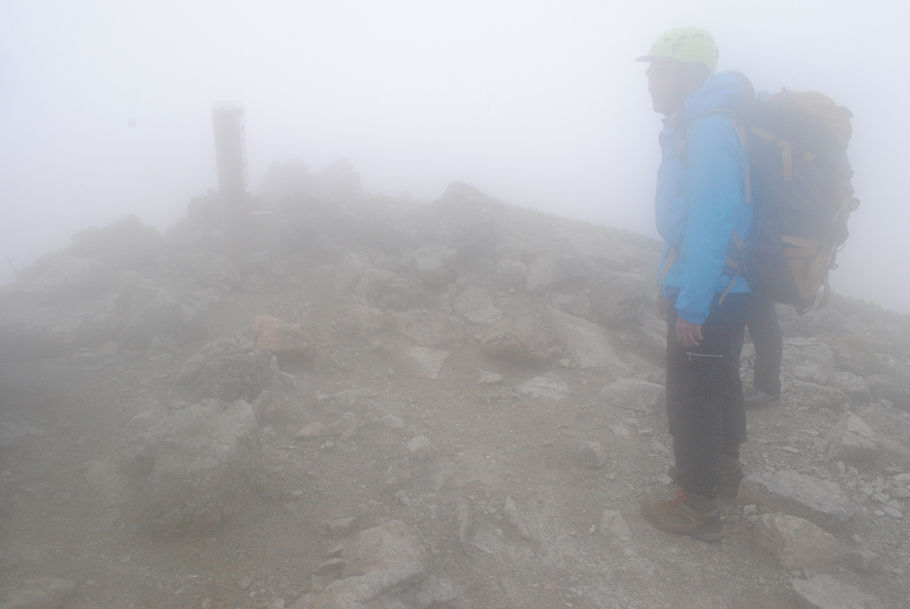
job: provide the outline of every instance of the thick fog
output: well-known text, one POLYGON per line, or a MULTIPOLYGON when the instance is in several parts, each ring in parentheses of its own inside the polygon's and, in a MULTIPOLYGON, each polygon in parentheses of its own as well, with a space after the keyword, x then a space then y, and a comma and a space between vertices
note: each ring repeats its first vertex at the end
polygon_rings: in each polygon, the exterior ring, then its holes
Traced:
MULTIPOLYGON (((831 283, 841 292, 910 314, 910 206, 908 88, 903 72, 908 59, 905 7, 890 0, 851 2, 768 0, 752 2, 469 1, 195 2, 11 2, 0 3, 0 253, 18 267, 49 250, 65 246, 72 231, 90 225, 102 225, 131 212, 162 229, 180 219, 190 198, 216 186, 211 117, 213 102, 233 99, 245 108, 250 185, 254 188, 271 163, 297 157, 316 171, 340 158, 350 159, 368 191, 432 201, 450 181, 461 180, 507 202, 656 236, 652 216, 659 118, 650 110, 643 65, 633 62, 664 29, 694 24, 712 30, 720 47, 720 69, 737 69, 750 76, 758 90, 813 89, 825 92, 854 112, 854 136, 850 150, 861 207, 850 220, 851 235, 831 283)), ((3 281, 13 274, 3 260, 3 281)))

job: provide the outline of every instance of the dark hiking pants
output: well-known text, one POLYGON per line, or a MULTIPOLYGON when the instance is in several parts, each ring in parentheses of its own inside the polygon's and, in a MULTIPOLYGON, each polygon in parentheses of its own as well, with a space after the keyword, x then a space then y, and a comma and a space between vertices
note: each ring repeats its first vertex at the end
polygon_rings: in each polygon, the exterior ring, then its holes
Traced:
POLYGON ((673 440, 679 484, 686 490, 708 497, 716 497, 718 457, 722 451, 738 457, 739 446, 746 438, 746 425, 742 387, 739 374, 739 355, 742 344, 749 294, 728 294, 721 305, 715 304, 702 328, 704 339, 697 348, 682 347, 675 339, 676 310, 675 301, 671 301, 668 314, 667 367, 667 407, 670 433, 673 440))
POLYGON ((783 346, 782 335, 775 307, 775 303, 764 297, 753 294, 749 300, 746 321, 746 325, 752 340, 755 352, 753 379, 753 389, 775 396, 781 395, 780 372, 783 346))

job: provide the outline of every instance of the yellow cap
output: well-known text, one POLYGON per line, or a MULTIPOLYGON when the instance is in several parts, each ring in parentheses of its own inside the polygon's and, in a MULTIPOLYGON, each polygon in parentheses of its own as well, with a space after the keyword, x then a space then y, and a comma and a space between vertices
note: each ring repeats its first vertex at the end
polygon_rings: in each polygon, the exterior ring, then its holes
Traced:
POLYGON ((663 34, 655 41, 647 55, 640 57, 635 61, 667 60, 688 63, 698 63, 706 66, 710 73, 714 73, 717 64, 718 54, 718 49, 711 34, 704 29, 693 27, 672 29, 663 34))

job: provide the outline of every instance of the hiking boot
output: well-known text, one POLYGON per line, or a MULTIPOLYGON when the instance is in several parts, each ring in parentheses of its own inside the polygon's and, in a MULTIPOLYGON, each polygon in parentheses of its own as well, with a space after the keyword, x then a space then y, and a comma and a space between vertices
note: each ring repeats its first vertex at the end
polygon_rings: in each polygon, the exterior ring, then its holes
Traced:
POLYGON ((755 391, 749 398, 745 400, 744 405, 745 409, 758 409, 774 407, 781 405, 781 399, 779 394, 775 395, 761 391, 755 391))
POLYGON ((726 497, 735 498, 737 495, 739 485, 744 476, 741 463, 739 458, 722 452, 718 459, 718 493, 726 497))
POLYGON ((641 515, 650 523, 657 528, 671 533, 685 535, 707 542, 718 542, 724 537, 716 500, 677 488, 674 494, 668 499, 649 499, 641 504, 641 515))
MULTIPOLYGON (((718 482, 717 489, 719 494, 728 498, 734 498, 737 496, 739 484, 744 477, 741 464, 738 458, 721 452, 718 462, 718 482)), ((679 484, 678 470, 675 465, 671 465, 668 469, 667 474, 675 484, 679 484)))

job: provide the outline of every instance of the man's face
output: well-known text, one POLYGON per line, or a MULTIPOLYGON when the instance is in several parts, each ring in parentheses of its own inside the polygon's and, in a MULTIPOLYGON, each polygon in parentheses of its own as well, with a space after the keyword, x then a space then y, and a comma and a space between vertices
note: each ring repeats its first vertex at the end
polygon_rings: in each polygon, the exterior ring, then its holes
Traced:
POLYGON ((682 71, 679 64, 671 61, 654 60, 650 62, 646 73, 648 78, 648 87, 652 100, 653 111, 668 117, 681 108, 685 98, 685 89, 682 77, 682 71))

